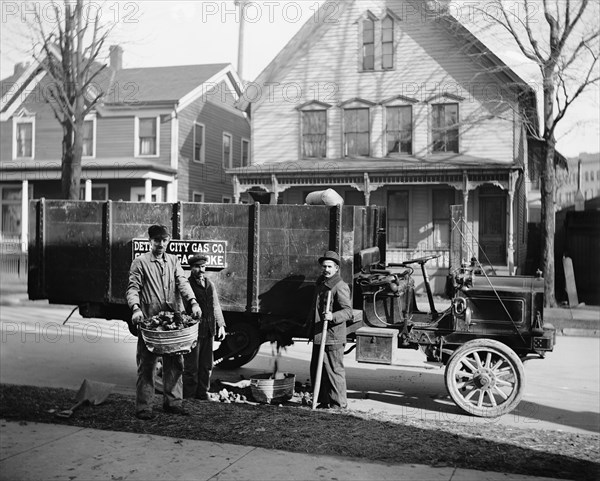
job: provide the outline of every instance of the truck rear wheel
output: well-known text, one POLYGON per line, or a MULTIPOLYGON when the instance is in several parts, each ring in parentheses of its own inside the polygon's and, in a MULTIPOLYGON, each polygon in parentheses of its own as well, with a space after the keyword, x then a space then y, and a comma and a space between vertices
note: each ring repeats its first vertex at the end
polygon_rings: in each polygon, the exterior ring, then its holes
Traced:
POLYGON ((254 324, 241 321, 236 321, 227 326, 227 335, 213 354, 215 366, 226 369, 233 369, 241 367, 254 359, 258 353, 261 343, 262 343, 258 329, 254 324))
POLYGON ((497 417, 512 411, 519 403, 523 395, 525 378, 523 364, 515 352, 504 344, 496 340, 484 339, 476 339, 466 343, 456 350, 451 356, 445 371, 445 383, 449 394, 455 403, 463 410, 476 416, 485 417, 497 417))

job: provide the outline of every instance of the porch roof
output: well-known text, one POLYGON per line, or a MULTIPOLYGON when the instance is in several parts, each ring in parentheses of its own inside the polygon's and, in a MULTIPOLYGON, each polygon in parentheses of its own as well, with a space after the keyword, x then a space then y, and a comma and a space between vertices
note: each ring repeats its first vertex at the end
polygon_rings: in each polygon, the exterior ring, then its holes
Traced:
POLYGON ((505 172, 520 169, 518 165, 512 162, 506 163, 496 161, 491 159, 460 154, 436 154, 427 158, 411 156, 402 156, 391 158, 364 158, 356 159, 342 158, 311 160, 285 161, 274 163, 256 164, 251 166, 227 169, 227 173, 242 178, 246 176, 281 174, 289 175, 298 174, 304 175, 311 174, 339 174, 343 173, 396 174, 403 172, 425 172, 429 173, 439 171, 446 172, 501 171, 505 172))
MULTIPOLYGON (((150 160, 131 157, 116 157, 114 158, 98 158, 82 159, 82 179, 89 179, 126 180, 151 178, 157 180, 172 181, 175 177, 177 170, 167 165, 158 165, 150 160)), ((60 159, 37 160, 1 162, 0 167, 0 181, 45 180, 60 180, 62 165, 60 159)))

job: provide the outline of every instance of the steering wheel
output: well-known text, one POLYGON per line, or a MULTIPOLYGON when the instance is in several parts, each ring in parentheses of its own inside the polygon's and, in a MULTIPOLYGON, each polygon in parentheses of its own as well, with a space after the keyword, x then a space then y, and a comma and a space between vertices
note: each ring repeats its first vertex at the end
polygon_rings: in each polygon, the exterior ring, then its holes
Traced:
POLYGON ((430 260, 435 259, 441 257, 441 254, 434 254, 436 255, 431 255, 413 259, 402 262, 401 265, 407 265, 416 263, 421 264, 423 264, 430 260))

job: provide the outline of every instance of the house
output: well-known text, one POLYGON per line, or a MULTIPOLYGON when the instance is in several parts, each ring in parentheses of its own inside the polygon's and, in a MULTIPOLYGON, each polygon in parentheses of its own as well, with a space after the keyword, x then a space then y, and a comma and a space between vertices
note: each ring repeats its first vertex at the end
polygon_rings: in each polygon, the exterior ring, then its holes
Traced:
MULTIPOLYGON (((81 199, 172 202, 231 202, 233 195, 231 182, 224 169, 248 165, 250 149, 250 126, 245 114, 234 106, 241 92, 240 80, 230 64, 220 64, 141 68, 123 68, 121 46, 111 46, 110 63, 90 87, 90 94, 95 96, 100 91, 105 93, 101 101, 86 119, 83 146, 81 199)), ((1 225, 0 238, 5 242, 18 241, 25 251, 27 244, 27 198, 58 198, 60 194, 62 130, 43 94, 51 81, 38 64, 16 66, 14 75, 1 81, 0 130, 1 137, 0 156, 1 225)))
POLYGON ((567 159, 568 165, 568 169, 562 171, 558 181, 556 202, 558 209, 567 208, 571 206, 575 206, 578 200, 581 203, 600 196, 600 153, 581 153, 578 158, 567 159))
POLYGON ((228 169, 234 183, 234 200, 248 192, 268 193, 273 203, 303 203, 308 192, 333 187, 350 205, 378 205, 387 207, 387 263, 433 254, 441 256, 427 266, 437 267, 435 285, 439 292, 449 266, 450 205, 463 204, 467 222, 461 233, 469 254, 499 273, 523 273, 527 246, 528 144, 528 129, 537 130, 537 109, 533 90, 452 16, 430 8, 431 2, 366 0, 325 3, 246 89, 239 106, 252 116, 252 161, 249 167, 228 169))

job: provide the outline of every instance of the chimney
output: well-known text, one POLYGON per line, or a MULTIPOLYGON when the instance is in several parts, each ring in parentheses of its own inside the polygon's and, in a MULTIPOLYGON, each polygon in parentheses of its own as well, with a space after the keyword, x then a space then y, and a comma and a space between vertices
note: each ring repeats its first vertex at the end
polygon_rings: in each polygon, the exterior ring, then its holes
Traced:
POLYGON ((14 65, 14 76, 21 76, 25 70, 30 66, 29 62, 21 62, 14 65))
POLYGON ((109 47, 110 66, 113 70, 117 71, 122 69, 123 55, 123 48, 118 45, 113 45, 109 47))

